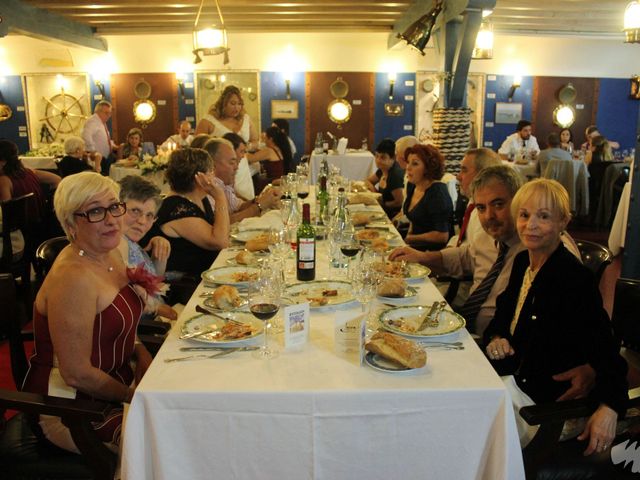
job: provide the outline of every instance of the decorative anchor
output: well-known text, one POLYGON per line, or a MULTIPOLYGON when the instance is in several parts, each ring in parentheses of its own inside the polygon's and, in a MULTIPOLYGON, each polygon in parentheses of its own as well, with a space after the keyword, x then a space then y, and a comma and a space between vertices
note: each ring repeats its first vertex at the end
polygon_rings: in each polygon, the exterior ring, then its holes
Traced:
POLYGON ((55 140, 54 139, 50 131, 45 123, 42 123, 42 125, 40 131, 40 143, 51 143, 55 140))

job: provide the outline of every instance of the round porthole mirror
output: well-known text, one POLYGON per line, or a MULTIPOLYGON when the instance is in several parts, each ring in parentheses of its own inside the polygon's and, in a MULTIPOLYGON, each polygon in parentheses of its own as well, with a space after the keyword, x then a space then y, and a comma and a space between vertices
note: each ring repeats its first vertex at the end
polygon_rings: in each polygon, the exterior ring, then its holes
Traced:
POLYGON ((156 114, 156 107, 152 101, 148 100, 139 100, 134 103, 133 109, 134 119, 137 123, 141 124, 142 128, 146 128, 147 125, 155 120, 156 114))
POLYGON ((338 77, 330 86, 330 91, 333 97, 337 99, 341 99, 347 96, 349 91, 349 86, 347 82, 342 79, 342 77, 338 77))
POLYGON ((553 113, 553 117, 554 123, 562 128, 567 128, 571 126, 575 121, 575 111, 571 106, 567 105, 560 105, 554 109, 553 113))
POLYGON ((148 99, 151 94, 151 85, 147 81, 143 80, 139 80, 134 87, 134 93, 137 98, 142 99, 148 99))
POLYGON ((577 95, 577 92, 574 86, 570 82, 564 86, 559 90, 558 95, 559 100, 563 104, 570 104, 574 102, 577 95))
POLYGON ((349 102, 341 98, 340 99, 336 99, 331 102, 328 107, 328 113, 330 120, 339 125, 346 123, 351 118, 352 108, 349 102))

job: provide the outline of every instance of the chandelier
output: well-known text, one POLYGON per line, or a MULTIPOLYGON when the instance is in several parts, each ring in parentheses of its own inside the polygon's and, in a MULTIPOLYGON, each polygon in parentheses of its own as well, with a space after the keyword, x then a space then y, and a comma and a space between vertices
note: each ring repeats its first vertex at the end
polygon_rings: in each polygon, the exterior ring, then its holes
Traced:
POLYGON ((193 35, 193 50, 192 52, 195 56, 194 63, 197 64, 202 62, 201 56, 210 56, 224 54, 224 65, 229 63, 227 39, 227 33, 219 5, 217 0, 215 2, 220 25, 217 29, 215 25, 205 28, 198 28, 198 24, 205 0, 201 0, 194 24, 193 35))

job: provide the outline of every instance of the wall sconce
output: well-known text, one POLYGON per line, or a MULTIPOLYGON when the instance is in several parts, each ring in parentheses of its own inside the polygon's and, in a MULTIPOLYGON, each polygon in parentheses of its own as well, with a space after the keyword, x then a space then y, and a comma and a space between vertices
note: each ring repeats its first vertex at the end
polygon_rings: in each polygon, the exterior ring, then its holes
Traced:
POLYGON ((103 99, 106 97, 104 85, 100 79, 96 79, 94 82, 95 85, 98 89, 103 99))
POLYGON ((291 99, 290 82, 291 84, 291 73, 289 72, 284 72, 283 75, 285 83, 286 89, 286 99, 291 99))
MULTIPOLYGON (((637 76, 632 76, 630 80, 630 98, 636 100, 640 99, 640 76, 635 75, 637 76)), ((0 94, 0 99, 2 98, 0 94)))
POLYGON ((408 45, 416 49, 424 56, 424 49, 427 45, 436 22, 437 17, 443 8, 443 0, 437 0, 436 4, 430 11, 408 27, 402 34, 398 34, 397 37, 406 41, 408 45))
POLYGON ((492 59, 493 55, 493 44, 494 42, 493 27, 491 23, 487 21, 481 23, 481 25, 477 35, 475 45, 472 54, 472 59, 492 59))
POLYGON ((522 77, 518 76, 514 76, 512 84, 508 93, 508 100, 511 101, 513 100, 513 97, 517 88, 521 87, 522 77))
POLYGON ((624 15, 624 21, 625 43, 640 43, 640 3, 634 0, 627 5, 624 15))
POLYGON ((390 72, 388 73, 389 85, 389 93, 388 95, 390 100, 394 99, 393 98, 394 91, 394 87, 397 75, 395 72, 390 72))
POLYGON ((181 97, 184 101, 185 97, 185 87, 184 82, 186 78, 186 74, 182 72, 176 72, 176 77, 178 85, 180 90, 181 97))
POLYGON ((224 54, 224 65, 229 63, 227 40, 227 33, 219 5, 217 0, 215 0, 215 4, 219 18, 220 28, 211 28, 198 29, 198 22, 203 8, 204 0, 201 0, 199 8, 196 17, 193 29, 193 48, 192 52, 195 56, 194 63, 197 64, 202 62, 201 55, 206 56, 224 54))

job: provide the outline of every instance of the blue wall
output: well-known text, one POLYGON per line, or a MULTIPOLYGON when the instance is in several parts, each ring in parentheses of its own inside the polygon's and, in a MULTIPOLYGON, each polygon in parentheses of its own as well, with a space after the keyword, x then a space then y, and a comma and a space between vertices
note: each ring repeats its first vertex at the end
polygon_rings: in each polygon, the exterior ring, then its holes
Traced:
POLYGON ((2 94, 3 103, 9 105, 13 113, 9 119, 0 123, 0 138, 6 138, 16 143, 21 153, 26 152, 29 148, 26 113, 24 99, 24 93, 22 87, 21 76, 0 76, 0 91, 2 94), (18 107, 22 107, 23 111, 18 111, 18 107), (26 128, 20 132, 21 126, 26 128), (19 136, 21 132, 26 136, 19 136))
POLYGON ((393 99, 389 99, 389 81, 387 73, 376 73, 375 80, 374 141, 373 145, 369 145, 369 149, 373 150, 378 143, 383 139, 388 137, 394 140, 407 135, 414 135, 415 121, 415 100, 416 92, 415 81, 416 77, 415 73, 398 73, 394 87, 393 99), (404 105, 404 110, 403 115, 395 117, 386 115, 384 109, 385 103, 399 103, 404 105), (408 129, 404 129, 406 125, 408 129))
MULTIPOLYGON (((290 128, 289 135, 294 142, 298 153, 297 158, 298 160, 302 154, 309 153, 304 151, 305 139, 305 117, 306 113, 305 102, 306 98, 305 93, 305 85, 306 81, 304 72, 295 72, 291 74, 290 91, 290 100, 298 100, 298 119, 288 119, 290 128)), ((272 122, 271 107, 271 100, 286 100, 286 90, 285 81, 281 72, 260 72, 261 127, 263 131, 270 126, 272 122)))
POLYGON ((614 79, 604 78, 600 80, 600 85, 596 123, 600 131, 605 137, 618 142, 621 150, 635 148, 636 142, 638 114, 640 100, 636 100, 629 97, 630 89, 630 79, 614 79))
POLYGON ((177 86, 178 104, 178 120, 182 121, 190 117, 189 119, 192 126, 195 130, 196 124, 194 76, 194 72, 185 73, 184 84, 184 97, 181 91, 179 85, 177 86))
MULTIPOLYGON (((513 76, 495 75, 496 76, 487 75, 485 99, 483 145, 496 151, 507 136, 515 132, 516 124, 495 124, 495 108, 496 102, 508 102, 508 94, 512 84, 513 76), (496 98, 489 98, 494 94, 496 98), (490 79, 495 76, 495 80, 490 79)), ((522 103, 523 107, 522 119, 531 120, 532 114, 532 105, 533 77, 523 77, 520 87, 516 89, 515 93, 512 100, 513 103, 522 103)))

